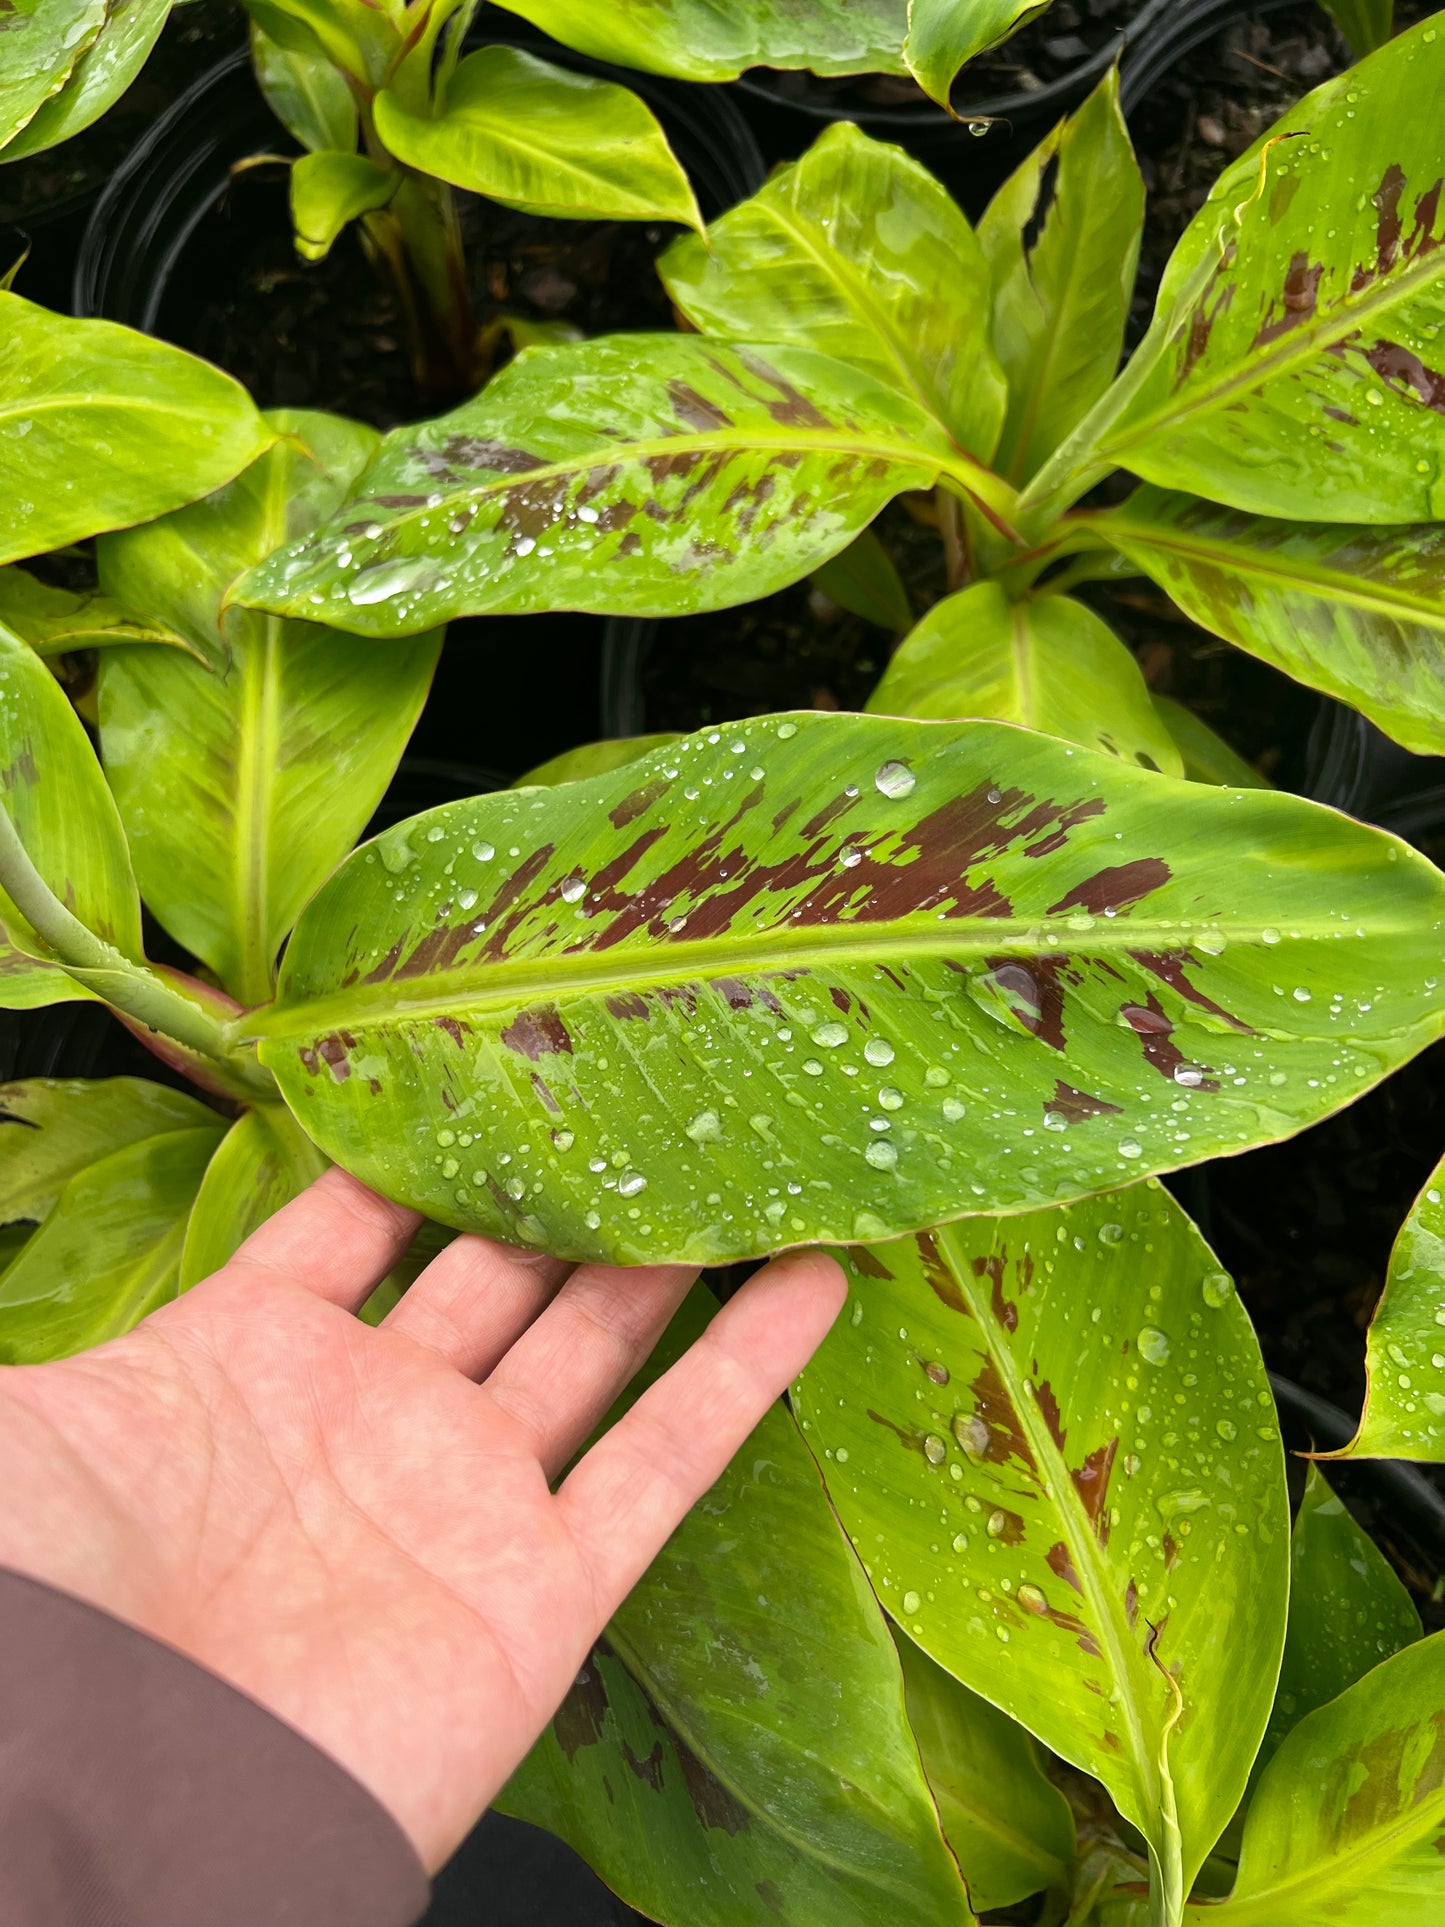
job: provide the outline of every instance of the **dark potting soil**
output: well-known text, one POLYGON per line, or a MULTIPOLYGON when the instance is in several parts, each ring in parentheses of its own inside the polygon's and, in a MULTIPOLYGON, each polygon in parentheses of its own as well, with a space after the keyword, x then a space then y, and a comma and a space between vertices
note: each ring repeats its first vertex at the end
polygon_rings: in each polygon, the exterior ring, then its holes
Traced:
POLYGON ((0 167, 0 228, 43 221, 56 206, 100 190, 139 138, 200 72, 245 41, 244 17, 235 0, 192 0, 173 9, 142 71, 127 92, 88 129, 53 148, 0 167))
MULTIPOLYGON (((1036 92, 1068 76, 1097 51, 1111 44, 1139 11, 1143 0, 1086 0, 1086 4, 1058 0, 1008 40, 969 61, 953 91, 958 100, 1036 92)), ((781 100, 822 109, 842 119, 852 110, 871 109, 938 111, 910 76, 878 74, 827 78, 801 71, 767 75, 768 90, 781 100)))
MULTIPOLYGON (((197 248, 204 251, 204 269, 175 288, 162 315, 162 331, 236 375, 264 406, 307 406, 343 412, 385 429, 430 411, 412 379, 402 318, 395 297, 366 259, 355 229, 343 234, 325 262, 303 263, 292 248, 284 172, 278 167, 238 174, 197 248)), ((570 222, 515 213, 471 195, 458 195, 471 296, 480 328, 510 315, 534 322, 566 324, 587 335, 672 327, 672 310, 653 264, 679 229, 664 223, 570 222)), ((510 349, 498 330, 493 365, 499 365, 510 349)))

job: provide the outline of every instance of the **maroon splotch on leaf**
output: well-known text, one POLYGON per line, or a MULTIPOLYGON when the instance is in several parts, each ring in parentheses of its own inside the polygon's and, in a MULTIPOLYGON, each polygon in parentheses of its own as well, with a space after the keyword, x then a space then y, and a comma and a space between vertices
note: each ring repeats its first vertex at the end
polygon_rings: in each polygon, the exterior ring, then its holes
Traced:
POLYGON ((501 1043, 509 1049, 534 1061, 548 1054, 573 1054, 573 1042, 554 1004, 543 1004, 524 1010, 501 1032, 501 1043))
POLYGON ((1092 915, 1108 915, 1130 907, 1171 880, 1172 871, 1167 861, 1157 857, 1144 857, 1121 865, 1105 867, 1073 887, 1064 897, 1049 907, 1048 915, 1058 915, 1077 909, 1092 915))
POLYGON ((1097 1116, 1122 1115, 1122 1107, 1089 1093, 1080 1090, 1062 1081, 1056 1080, 1053 1097, 1043 1105, 1044 1112, 1055 1111, 1070 1123, 1080 1122, 1097 1116))

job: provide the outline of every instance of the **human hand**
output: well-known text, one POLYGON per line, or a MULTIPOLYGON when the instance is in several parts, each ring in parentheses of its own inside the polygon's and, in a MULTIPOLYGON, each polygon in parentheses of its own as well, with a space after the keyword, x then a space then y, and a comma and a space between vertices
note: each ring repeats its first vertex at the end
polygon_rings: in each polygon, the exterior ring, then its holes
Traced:
POLYGON ((844 1299, 839 1268, 820 1252, 780 1258, 749 1280, 690 1350, 551 1491, 555 1481, 649 1353, 696 1275, 691 1269, 575 1267, 467 1235, 448 1246, 376 1330, 352 1316, 403 1251, 419 1220, 334 1169, 262 1227, 225 1267, 125 1337, 56 1364, 0 1369, 0 1461, 7 1469, 0 1561, 102 1607, 220 1674, 334 1756, 394 1814, 430 1870, 447 1858, 545 1726, 614 1609, 822 1339, 844 1299))

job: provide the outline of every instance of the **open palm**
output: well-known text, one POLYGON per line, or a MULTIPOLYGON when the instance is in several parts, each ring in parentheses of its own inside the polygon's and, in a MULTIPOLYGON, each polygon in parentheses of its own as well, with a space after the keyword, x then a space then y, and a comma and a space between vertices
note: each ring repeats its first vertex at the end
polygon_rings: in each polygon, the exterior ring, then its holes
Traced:
POLYGON ((103 1607, 190 1656, 253 1696, 340 1760, 394 1813, 431 1869, 447 1857, 545 1725, 610 1614, 824 1335, 844 1295, 838 1269, 818 1253, 778 1260, 746 1284, 693 1347, 553 1489, 552 1485, 653 1347, 695 1274, 683 1268, 577 1268, 470 1236, 450 1244, 375 1331, 353 1316, 405 1247, 418 1220, 333 1170, 257 1232, 227 1266, 124 1338, 58 1364, 0 1369, 0 1459, 7 1468, 0 1560, 103 1607))

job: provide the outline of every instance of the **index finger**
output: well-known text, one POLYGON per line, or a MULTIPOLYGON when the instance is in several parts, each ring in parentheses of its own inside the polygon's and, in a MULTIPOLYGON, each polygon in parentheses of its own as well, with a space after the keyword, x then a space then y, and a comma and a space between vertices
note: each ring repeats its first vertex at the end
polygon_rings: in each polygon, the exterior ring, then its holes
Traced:
POLYGON ((819 1250, 782 1257, 754 1275, 715 1317, 692 1348, 638 1399, 630 1411, 588 1452, 558 1490, 557 1502, 591 1577, 599 1628, 631 1589, 693 1504, 714 1484, 772 1404, 812 1356, 834 1322, 846 1298, 846 1283, 837 1262, 819 1250))
POLYGON ((239 1248, 225 1269, 258 1272, 299 1286, 332 1303, 355 1312, 403 1254, 421 1221, 421 1215, 390 1202, 339 1168, 333 1166, 256 1230, 239 1248))

